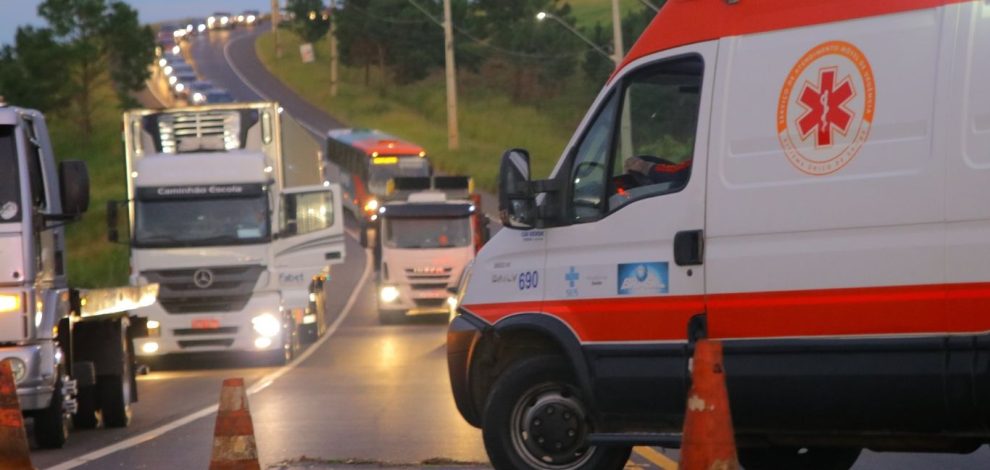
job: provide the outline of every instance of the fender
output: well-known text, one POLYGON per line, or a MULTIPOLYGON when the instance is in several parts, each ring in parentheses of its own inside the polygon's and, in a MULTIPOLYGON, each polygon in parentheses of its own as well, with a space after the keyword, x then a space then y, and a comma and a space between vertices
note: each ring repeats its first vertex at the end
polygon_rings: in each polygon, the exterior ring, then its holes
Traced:
POLYGON ((578 385, 583 392, 591 409, 595 409, 595 398, 593 393, 590 369, 580 343, 572 329, 557 317, 547 314, 532 312, 511 314, 491 325, 462 306, 457 309, 460 315, 452 322, 448 332, 448 360, 455 398, 459 409, 468 422, 476 426, 480 426, 480 414, 473 404, 477 403, 476 397, 471 396, 474 384, 470 383, 472 375, 470 369, 485 359, 481 354, 490 351, 489 347, 498 343, 501 337, 524 331, 534 332, 546 337, 559 349, 572 366, 578 385))

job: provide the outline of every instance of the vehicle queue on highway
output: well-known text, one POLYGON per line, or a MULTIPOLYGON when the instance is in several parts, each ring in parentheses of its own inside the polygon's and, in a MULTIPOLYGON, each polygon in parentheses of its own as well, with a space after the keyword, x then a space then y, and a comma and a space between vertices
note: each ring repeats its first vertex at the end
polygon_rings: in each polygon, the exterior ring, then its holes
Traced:
MULTIPOLYGON (((532 178, 529 153, 517 148, 503 154, 499 182, 500 231, 475 254, 488 237, 471 217, 480 212, 468 183, 436 175, 424 148, 372 129, 335 129, 287 159, 281 147, 314 139, 276 103, 210 102, 209 93, 223 93, 198 78, 178 42, 161 39, 158 64, 177 98, 198 106, 132 111, 124 116, 129 194, 117 214, 128 213, 134 284, 157 281, 165 287, 155 307, 142 309, 150 336, 133 342, 145 357, 168 353, 237 351, 298 353, 293 338, 313 314, 329 266, 343 261, 343 211, 346 206, 359 223, 361 244, 373 249, 381 323, 395 323, 408 314, 450 312, 447 354, 453 397, 464 420, 482 429, 486 450, 496 469, 623 469, 634 445, 676 445, 690 403, 691 355, 700 340, 724 342, 728 386, 742 465, 749 469, 851 469, 863 450, 970 452, 990 441, 986 409, 987 361, 985 207, 985 119, 990 101, 979 87, 990 66, 978 52, 990 36, 990 7, 983 2, 945 0, 867 8, 850 0, 835 0, 839 13, 822 18, 813 7, 683 3, 665 8, 599 95, 549 179, 532 178), (217 314, 220 306, 265 296, 275 299, 238 319, 217 314), (741 29, 678 29, 701 10, 741 29), (904 41, 921 46, 910 62, 895 52, 904 41), (935 78, 922 74, 952 61, 966 64, 935 78), (266 244, 265 253, 236 253, 238 245, 266 244), (755 62, 777 77, 770 81, 749 73, 755 62), (937 35, 950 36, 951 52, 934 46, 937 35)), ((206 29, 221 29, 245 20, 219 13, 206 20, 206 29)), ((173 30, 173 38, 190 38, 197 25, 173 30)))

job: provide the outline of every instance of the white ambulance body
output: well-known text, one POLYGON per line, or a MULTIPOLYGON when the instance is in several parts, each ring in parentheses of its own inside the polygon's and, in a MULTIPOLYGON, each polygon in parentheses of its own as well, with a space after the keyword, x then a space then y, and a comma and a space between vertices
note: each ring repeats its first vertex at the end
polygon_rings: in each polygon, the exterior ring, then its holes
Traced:
POLYGON ((459 312, 447 335, 450 372, 457 406, 468 421, 482 428, 495 468, 620 468, 632 444, 668 444, 682 424, 693 341, 701 336, 723 340, 730 400, 744 466, 755 468, 850 468, 862 448, 966 452, 990 441, 990 119, 990 2, 923 0, 898 2, 747 0, 669 0, 598 97, 548 180, 530 182, 526 151, 507 151, 500 180, 504 229, 479 254, 459 295, 459 312), (577 418, 552 423, 540 417, 552 408, 577 418))

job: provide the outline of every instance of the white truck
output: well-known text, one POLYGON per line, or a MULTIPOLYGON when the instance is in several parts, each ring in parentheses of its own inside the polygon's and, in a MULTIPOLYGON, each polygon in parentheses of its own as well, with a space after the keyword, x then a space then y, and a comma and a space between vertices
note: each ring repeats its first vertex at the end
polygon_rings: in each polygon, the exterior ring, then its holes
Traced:
POLYGON ((476 252, 487 238, 487 219, 480 210, 478 197, 474 197, 471 178, 456 176, 437 176, 433 177, 402 177, 392 179, 389 184, 388 199, 378 210, 379 243, 375 244, 375 258, 378 271, 378 303, 380 322, 386 324, 399 322, 408 315, 449 314, 450 289, 456 286, 463 270, 474 258, 476 252))
MULTIPOLYGON (((155 356, 190 353, 253 352, 278 363, 286 362, 299 348, 303 329, 316 329, 326 312, 307 312, 310 281, 344 259, 344 225, 339 186, 323 180, 318 143, 276 103, 257 102, 126 112, 123 117, 128 191, 129 236, 132 284, 160 283, 159 302, 140 311, 150 319, 149 338, 137 341, 138 354, 152 363, 155 356)), ((118 239, 116 204, 108 212, 112 238, 118 239)))
POLYGON ((23 414, 32 419, 35 439, 42 448, 59 448, 66 442, 72 420, 77 428, 110 427, 128 426, 131 415, 131 404, 137 400, 136 368, 132 339, 146 333, 144 319, 128 315, 128 310, 154 301, 155 287, 82 290, 70 289, 66 274, 65 225, 81 217, 89 204, 89 181, 85 162, 64 160, 57 166, 43 115, 36 111, 0 104, 0 360, 10 362, 23 414))

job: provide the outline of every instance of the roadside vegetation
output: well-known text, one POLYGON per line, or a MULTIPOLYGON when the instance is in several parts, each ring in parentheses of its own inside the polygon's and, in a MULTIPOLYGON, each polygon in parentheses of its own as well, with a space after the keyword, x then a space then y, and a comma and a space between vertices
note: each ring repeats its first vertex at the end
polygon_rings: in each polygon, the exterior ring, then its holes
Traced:
MULTIPOLYGON (((458 71, 460 150, 448 151, 442 29, 432 20, 443 17, 435 2, 409 2, 405 0, 349 0, 336 17, 342 62, 338 96, 330 96, 329 42, 324 35, 302 28, 307 16, 296 14, 297 21, 285 24, 278 34, 283 56, 276 57, 273 32, 261 36, 255 46, 259 57, 270 71, 306 99, 353 127, 372 127, 424 145, 438 167, 448 173, 469 173, 483 189, 494 190, 501 153, 509 147, 524 147, 531 152, 534 176, 547 176, 588 107, 611 72, 613 63, 554 21, 537 22, 535 13, 546 10, 579 29, 607 49, 611 43, 610 1, 604 0, 522 0, 508 2, 498 0, 454 1, 455 37, 458 71), (302 33, 313 43, 317 61, 304 65, 299 56, 302 33)), ((625 47, 629 48, 655 13, 635 0, 623 0, 625 47)), ((290 9, 309 0, 289 1, 290 9)))
POLYGON ((116 0, 45 0, 38 5, 38 14, 46 23, 43 27, 27 26, 18 28, 14 43, 0 47, 0 94, 9 104, 40 110, 45 114, 56 155, 59 160, 74 159, 84 160, 88 165, 91 188, 90 208, 81 221, 71 223, 67 228, 68 274, 72 285, 82 287, 102 287, 127 283, 128 264, 126 247, 105 242, 105 208, 107 200, 124 198, 126 179, 120 138, 122 109, 135 104, 130 94, 143 88, 154 53, 154 36, 150 27, 139 24, 137 11, 124 2, 116 0))

